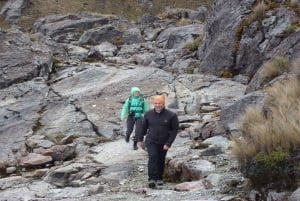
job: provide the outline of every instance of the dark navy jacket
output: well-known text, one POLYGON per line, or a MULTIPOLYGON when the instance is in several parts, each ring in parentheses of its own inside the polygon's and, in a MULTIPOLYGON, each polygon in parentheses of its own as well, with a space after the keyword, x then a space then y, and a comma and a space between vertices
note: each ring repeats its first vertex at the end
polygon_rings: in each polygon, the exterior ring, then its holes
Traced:
POLYGON ((166 145, 169 147, 171 146, 175 139, 178 131, 179 125, 179 123, 177 115, 173 112, 169 110, 164 108, 160 113, 156 113, 155 109, 150 110, 145 113, 142 126, 142 130, 139 136, 139 141, 143 141, 145 135, 147 134, 146 141, 146 143, 150 142, 152 143, 166 145))

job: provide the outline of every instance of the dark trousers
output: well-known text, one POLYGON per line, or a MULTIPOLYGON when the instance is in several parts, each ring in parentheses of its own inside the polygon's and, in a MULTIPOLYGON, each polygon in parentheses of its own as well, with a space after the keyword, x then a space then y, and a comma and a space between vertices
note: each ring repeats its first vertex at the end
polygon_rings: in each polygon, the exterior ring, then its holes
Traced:
POLYGON ((135 132, 134 141, 137 142, 138 140, 138 136, 141 131, 142 123, 142 118, 135 118, 134 116, 130 115, 129 115, 127 119, 127 125, 126 136, 127 136, 131 137, 130 136, 133 131, 135 125, 135 132))
POLYGON ((162 149, 164 145, 147 142, 149 143, 146 143, 149 160, 148 158, 148 180, 162 180, 165 166, 165 160, 167 152, 167 151, 162 149))

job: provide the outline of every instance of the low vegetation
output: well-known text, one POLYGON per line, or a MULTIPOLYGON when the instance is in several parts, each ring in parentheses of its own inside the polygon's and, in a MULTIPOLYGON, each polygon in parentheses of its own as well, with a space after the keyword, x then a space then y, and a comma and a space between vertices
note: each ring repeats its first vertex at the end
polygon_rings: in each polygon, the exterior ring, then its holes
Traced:
POLYGON ((283 57, 275 57, 274 59, 263 64, 262 69, 260 73, 260 77, 262 80, 267 82, 284 73, 285 72, 289 72, 290 70, 290 66, 289 61, 287 58, 283 57))
MULTIPOLYGON (((299 77, 294 77, 288 80, 282 80, 275 83, 271 86, 265 89, 266 95, 265 105, 263 110, 257 107, 248 107, 243 118, 240 130, 243 136, 240 138, 233 138, 234 144, 232 151, 239 161, 241 166, 241 169, 245 176, 251 180, 253 186, 260 187, 267 186, 278 189, 286 188, 287 189, 296 187, 297 183, 300 179, 300 175, 299 171, 300 165, 299 155, 300 145, 300 83, 299 77)), ((293 65, 294 72, 299 73, 300 63, 297 59, 293 65)), ((280 63, 286 67, 286 61, 280 57, 280 63)))
POLYGON ((297 0, 290 0, 290 6, 293 7, 299 7, 299 1, 297 0))
POLYGON ((266 13, 267 7, 267 5, 263 2, 265 1, 263 1, 259 2, 256 6, 254 6, 252 14, 250 18, 250 21, 254 22, 252 21, 256 20, 261 21, 264 19, 266 13))
POLYGON ((289 7, 295 11, 299 16, 300 12, 300 2, 297 0, 289 0, 291 1, 287 1, 286 3, 288 6, 289 7))
MULTIPOLYGON (((67 0, 31 0, 29 8, 25 10, 17 24, 25 30, 29 32, 33 23, 39 18, 55 14, 59 14, 63 15, 72 13, 76 13, 86 11, 96 13, 123 16, 132 21, 137 21, 139 17, 146 13, 153 15, 156 15, 160 13, 165 12, 167 8, 181 8, 194 9, 202 5, 209 6, 211 4, 211 0, 184 0, 186 1, 178 0, 152 0, 154 6, 138 3, 141 1, 131 0, 124 1, 116 0, 105 1, 93 0, 84 0, 86 1, 74 0, 71 1, 67 0)), ((0 19, 0 27, 3 28, 2 24, 5 26, 4 19, 0 19)), ((6 1, 0 1, 0 6, 5 5, 6 1)))
POLYGON ((295 59, 292 63, 292 69, 291 67, 292 72, 293 72, 299 76, 299 80, 300 78, 300 58, 295 59))
MULTIPOLYGON (((4 17, 2 16, 0 16, 0 28, 6 29, 10 27, 11 26, 7 23, 9 22, 6 22, 4 17)), ((5 4, 6 2, 7 1, 2 1, 0 0, 0 8, 2 8, 5 4)), ((1 12, 1 9, 0 10, 1 12)))
POLYGON ((192 52, 197 51, 198 47, 199 47, 203 40, 204 35, 203 37, 203 35, 199 35, 194 41, 190 42, 188 42, 188 43, 184 45, 183 49, 186 49, 192 52))
POLYGON ((300 21, 298 21, 293 23, 288 27, 287 28, 284 32, 283 35, 286 37, 291 34, 297 32, 299 29, 300 31, 300 21))

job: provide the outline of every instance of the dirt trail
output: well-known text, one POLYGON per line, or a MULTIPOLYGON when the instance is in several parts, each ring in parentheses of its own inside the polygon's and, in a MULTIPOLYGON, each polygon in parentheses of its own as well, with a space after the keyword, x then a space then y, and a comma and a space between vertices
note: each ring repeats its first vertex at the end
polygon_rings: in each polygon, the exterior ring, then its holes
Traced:
POLYGON ((147 160, 147 152, 143 150, 140 148, 137 150, 133 150, 133 142, 131 141, 128 143, 125 142, 124 138, 122 138, 115 141, 106 143, 98 147, 94 150, 97 154, 92 157, 98 162, 108 166, 125 163, 131 161, 135 161, 141 159, 147 160))

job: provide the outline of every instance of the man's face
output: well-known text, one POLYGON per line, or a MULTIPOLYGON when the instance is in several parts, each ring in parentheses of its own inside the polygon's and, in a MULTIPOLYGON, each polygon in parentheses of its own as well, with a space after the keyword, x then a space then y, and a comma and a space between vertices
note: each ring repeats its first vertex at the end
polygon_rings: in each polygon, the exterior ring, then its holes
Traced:
POLYGON ((164 108, 164 104, 159 102, 154 102, 154 109, 159 112, 164 108))
POLYGON ((134 91, 134 96, 137 97, 140 95, 138 91, 136 91, 135 93, 134 91))

